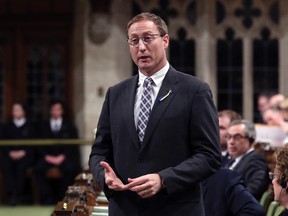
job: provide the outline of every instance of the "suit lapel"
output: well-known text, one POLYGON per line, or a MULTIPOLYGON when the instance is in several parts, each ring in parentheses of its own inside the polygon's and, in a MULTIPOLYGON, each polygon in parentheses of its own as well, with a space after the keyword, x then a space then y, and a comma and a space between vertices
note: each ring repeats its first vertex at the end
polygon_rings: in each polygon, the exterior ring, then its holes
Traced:
POLYGON ((128 128, 129 134, 133 142, 138 149, 139 147, 138 136, 135 125, 134 116, 134 108, 136 92, 138 81, 138 76, 133 76, 135 77, 132 77, 131 81, 127 83, 127 85, 125 91, 123 95, 122 104, 123 115, 128 128))
POLYGON ((149 118, 149 121, 146 129, 144 138, 143 142, 141 146, 141 151, 145 146, 146 144, 153 133, 154 129, 157 125, 159 121, 162 117, 165 111, 177 93, 179 89, 179 80, 176 73, 174 68, 170 67, 164 79, 161 87, 157 96, 149 118))
POLYGON ((243 165, 246 165, 246 161, 248 157, 250 157, 251 154, 253 154, 254 150, 244 155, 238 163, 234 168, 233 170, 237 170, 242 169, 243 165))

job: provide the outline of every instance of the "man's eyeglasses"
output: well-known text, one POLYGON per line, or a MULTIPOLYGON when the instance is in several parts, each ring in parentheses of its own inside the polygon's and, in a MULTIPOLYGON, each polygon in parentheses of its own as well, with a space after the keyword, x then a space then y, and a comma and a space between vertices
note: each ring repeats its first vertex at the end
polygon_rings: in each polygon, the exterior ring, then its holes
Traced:
POLYGON ((140 37, 133 37, 128 39, 128 44, 134 47, 138 47, 140 39, 141 39, 144 44, 146 45, 151 43, 155 38, 160 37, 162 36, 159 34, 147 34, 147 35, 140 37))
POLYGON ((233 135, 227 135, 226 138, 228 140, 233 139, 235 141, 239 141, 239 140, 247 138, 246 136, 242 136, 241 134, 237 134, 233 135))

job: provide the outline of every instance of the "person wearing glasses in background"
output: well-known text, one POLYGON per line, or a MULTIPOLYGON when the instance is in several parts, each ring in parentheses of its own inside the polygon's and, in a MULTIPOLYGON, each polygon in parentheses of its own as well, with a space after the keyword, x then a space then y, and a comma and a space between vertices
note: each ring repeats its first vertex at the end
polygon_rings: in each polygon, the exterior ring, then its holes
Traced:
POLYGON ((272 182, 274 194, 274 200, 278 202, 285 207, 285 210, 278 216, 288 216, 288 189, 287 191, 288 185, 288 146, 286 145, 282 147, 275 152, 275 165, 274 172, 270 172, 269 175, 272 182))
POLYGON ((254 150, 253 146, 256 136, 256 132, 255 127, 253 123, 247 120, 234 120, 230 125, 228 129, 227 140, 228 152, 231 157, 230 161, 227 162, 227 168, 238 171, 243 177, 248 191, 258 200, 260 199, 264 191, 267 190, 269 184, 268 165, 266 160, 263 154, 259 153, 254 150))
POLYGON ((191 215, 204 216, 204 211, 200 182, 217 171, 221 164, 221 154, 219 140, 219 132, 217 112, 213 100, 210 88, 207 84, 192 76, 179 72, 170 65, 166 58, 166 50, 169 44, 168 30, 164 21, 159 17, 150 13, 141 13, 130 20, 127 26, 128 40, 131 56, 139 71, 138 75, 132 77, 108 89, 99 120, 95 139, 89 161, 90 169, 95 179, 109 200, 109 216, 156 216, 163 215, 168 216, 191 215))
POLYGON ((220 143, 222 155, 222 166, 225 166, 230 157, 227 150, 227 134, 230 123, 235 120, 242 119, 241 115, 236 112, 232 110, 228 110, 222 110, 218 112, 220 136, 220 143))

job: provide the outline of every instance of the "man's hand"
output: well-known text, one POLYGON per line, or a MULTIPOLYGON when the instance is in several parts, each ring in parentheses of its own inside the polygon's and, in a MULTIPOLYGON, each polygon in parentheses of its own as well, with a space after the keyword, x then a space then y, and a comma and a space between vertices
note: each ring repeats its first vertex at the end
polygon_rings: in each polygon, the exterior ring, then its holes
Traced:
POLYGON ((159 174, 146 174, 148 175, 141 176, 137 178, 131 179, 130 177, 128 180, 129 184, 127 184, 127 187, 132 191, 136 192, 140 197, 145 198, 149 198, 153 196, 158 193, 161 189, 161 179, 159 174))
POLYGON ((15 160, 19 160, 26 156, 26 151, 24 150, 13 150, 9 152, 9 155, 11 159, 15 160))
POLYGON ((122 182, 116 175, 114 171, 110 166, 109 164, 103 161, 101 161, 100 164, 104 169, 105 175, 105 182, 109 189, 111 189, 117 191, 123 191, 128 189, 128 187, 122 183, 122 182))
POLYGON ((46 155, 45 157, 45 161, 56 166, 58 166, 62 164, 65 159, 66 158, 64 154, 61 154, 56 156, 52 155, 46 155))

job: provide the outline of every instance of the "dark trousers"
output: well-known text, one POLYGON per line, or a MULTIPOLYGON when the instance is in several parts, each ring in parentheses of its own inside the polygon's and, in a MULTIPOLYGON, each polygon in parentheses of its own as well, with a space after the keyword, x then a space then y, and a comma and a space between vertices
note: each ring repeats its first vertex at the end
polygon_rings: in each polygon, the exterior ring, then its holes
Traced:
POLYGON ((69 185, 70 185, 74 182, 74 178, 76 175, 75 169, 72 164, 65 160, 61 165, 56 167, 61 171, 62 177, 55 179, 49 179, 47 176, 47 171, 51 168, 55 167, 54 165, 50 164, 43 160, 41 160, 37 165, 35 169, 40 191, 41 199, 41 203, 44 204, 54 204, 62 200, 69 185))
POLYGON ((16 202, 20 201, 23 197, 25 189, 26 177, 27 171, 28 169, 31 165, 31 158, 27 157, 25 157, 19 160, 13 160, 8 156, 3 156, 2 160, 2 164, 4 177, 5 189, 7 194, 12 202, 16 202))

